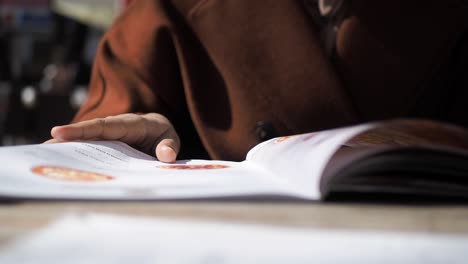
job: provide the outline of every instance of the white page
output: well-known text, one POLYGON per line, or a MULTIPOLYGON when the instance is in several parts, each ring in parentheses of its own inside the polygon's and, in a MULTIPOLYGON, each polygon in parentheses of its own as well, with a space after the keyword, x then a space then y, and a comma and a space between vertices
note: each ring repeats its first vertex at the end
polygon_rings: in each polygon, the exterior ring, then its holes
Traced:
POLYGON ((327 163, 332 156, 338 149, 342 145, 353 137, 361 133, 377 126, 377 123, 370 123, 361 125, 323 131, 291 136, 275 138, 260 144, 253 148, 247 155, 247 160, 252 161, 263 167, 268 169, 287 185, 296 190, 301 197, 315 200, 321 198, 319 186, 322 173, 327 163))
POLYGON ((291 192, 284 186, 275 182, 270 175, 263 170, 244 162, 239 163, 233 162, 195 160, 179 161, 175 164, 169 164, 158 162, 152 157, 137 151, 120 142, 72 142, 68 143, 31 145, 0 148, 0 160, 2 164, 0 171, 0 196, 33 198, 104 199, 159 199, 202 198, 232 196, 267 195, 286 195, 291 192), (205 165, 201 170, 197 165, 205 165), (174 170, 176 164, 180 168, 174 170))
POLYGON ((140 263, 198 263, 202 264, 213 263, 331 263, 419 263, 423 264, 442 263, 466 263, 468 256, 468 235, 419 233, 405 232, 313 229, 309 228, 292 228, 215 222, 141 218, 94 214, 80 216, 70 215, 65 217, 41 231, 13 242, 0 250, 0 263, 19 263, 23 264, 34 263, 140 263))

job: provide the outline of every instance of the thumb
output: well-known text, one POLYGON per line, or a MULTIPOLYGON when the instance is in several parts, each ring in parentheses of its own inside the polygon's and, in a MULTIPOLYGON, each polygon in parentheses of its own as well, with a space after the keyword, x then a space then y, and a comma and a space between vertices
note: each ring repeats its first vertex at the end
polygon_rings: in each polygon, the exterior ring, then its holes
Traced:
POLYGON ((164 139, 160 141, 156 147, 155 151, 157 159, 158 159, 163 162, 171 163, 175 162, 179 151, 179 145, 175 140, 171 139, 164 139))

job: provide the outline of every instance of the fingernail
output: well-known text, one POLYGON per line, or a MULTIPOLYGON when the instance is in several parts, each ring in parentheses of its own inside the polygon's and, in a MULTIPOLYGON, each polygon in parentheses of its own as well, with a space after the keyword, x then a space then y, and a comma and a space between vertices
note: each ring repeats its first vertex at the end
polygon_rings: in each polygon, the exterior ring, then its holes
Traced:
POLYGON ((170 147, 166 145, 162 145, 158 150, 157 148, 157 156, 161 161, 170 163, 175 162, 176 158, 176 154, 175 150, 170 147))

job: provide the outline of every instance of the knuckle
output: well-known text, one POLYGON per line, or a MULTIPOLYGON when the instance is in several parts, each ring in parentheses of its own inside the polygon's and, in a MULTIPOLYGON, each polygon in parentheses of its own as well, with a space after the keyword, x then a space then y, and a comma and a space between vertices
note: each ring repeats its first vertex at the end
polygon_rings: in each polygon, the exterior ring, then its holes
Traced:
POLYGON ((105 119, 106 118, 97 118, 94 120, 97 125, 104 126, 106 122, 105 119))
POLYGON ((169 123, 168 119, 163 115, 158 113, 148 113, 150 114, 146 114, 145 117, 152 120, 156 120, 161 123, 169 123))

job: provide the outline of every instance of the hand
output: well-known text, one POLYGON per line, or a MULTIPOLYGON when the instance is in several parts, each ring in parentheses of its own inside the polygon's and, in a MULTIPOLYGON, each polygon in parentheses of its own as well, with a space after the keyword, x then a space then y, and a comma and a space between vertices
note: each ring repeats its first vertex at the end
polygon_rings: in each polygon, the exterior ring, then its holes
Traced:
POLYGON ((180 140, 174 128, 167 118, 162 115, 154 113, 144 114, 145 115, 131 114, 123 114, 104 118, 100 118, 52 128, 51 133, 53 139, 44 143, 52 143, 79 140, 118 140, 126 143, 148 154, 156 156, 160 161, 167 162, 174 162, 180 149, 180 140))

